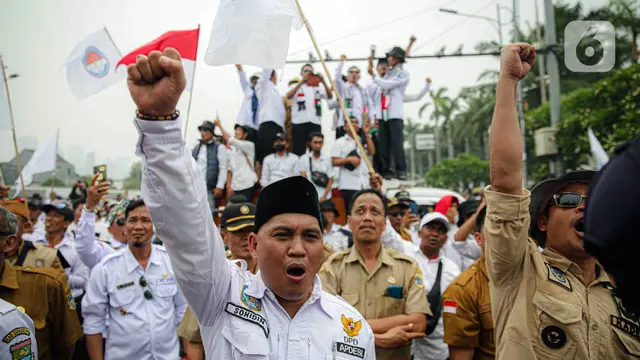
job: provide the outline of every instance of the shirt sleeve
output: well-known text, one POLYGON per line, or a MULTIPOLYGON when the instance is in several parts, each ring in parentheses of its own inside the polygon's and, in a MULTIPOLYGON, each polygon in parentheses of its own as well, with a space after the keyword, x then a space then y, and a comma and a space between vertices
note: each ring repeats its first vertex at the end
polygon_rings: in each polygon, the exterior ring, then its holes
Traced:
POLYGON ((263 163, 261 176, 261 180, 260 182, 261 186, 266 187, 270 182, 269 183, 270 175, 270 157, 268 156, 264 158, 263 163))
POLYGON ((178 336, 182 338, 187 340, 192 343, 202 343, 202 340, 198 323, 196 318, 190 308, 187 308, 182 319, 178 328, 178 336))
POLYGON ((228 149, 223 145, 219 145, 217 153, 219 168, 218 177, 217 181, 216 188, 223 189, 225 188, 226 184, 227 177, 227 173, 229 169, 229 162, 228 149))
POLYGON ((246 73, 243 71, 238 71, 238 74, 241 87, 243 93, 247 91, 250 86, 250 85, 247 79, 246 73))
POLYGON ((413 267, 412 275, 409 281, 405 283, 407 287, 405 302, 405 314, 421 313, 430 316, 432 315, 426 296, 424 286, 424 276, 419 266, 413 261, 409 266, 413 267))
POLYGON ((428 92, 430 88, 431 83, 430 82, 426 82, 425 86, 416 94, 404 94, 404 98, 403 98, 405 103, 413 102, 421 100, 428 92))
POLYGON ((95 238, 95 213, 87 212, 83 209, 75 231, 76 249, 78 256, 83 263, 90 269, 99 263, 102 258, 112 252, 112 249, 101 245, 95 238))
POLYGON ((309 177, 308 171, 307 169, 308 159, 309 158, 304 155, 303 155, 299 157, 297 163, 296 161, 295 169, 294 171, 296 175, 300 175, 303 172, 307 172, 307 177, 309 177))
POLYGON ((341 148, 340 146, 341 142, 337 140, 336 140, 333 145, 331 151, 331 157, 334 158, 342 158, 341 152, 341 148))
POLYGON ((448 242, 451 243, 453 248, 462 256, 467 258, 476 260, 481 256, 482 250, 473 236, 469 236, 468 238, 463 241, 455 241, 454 237, 455 233, 450 234, 448 242))
POLYGON ((47 293, 49 298, 50 313, 56 315, 49 317, 50 325, 50 339, 53 348, 65 349, 73 345, 83 336, 83 332, 79 322, 76 306, 69 287, 64 281, 64 277, 61 272, 51 285, 51 287, 47 293))
POLYGON ((394 76, 384 79, 378 76, 374 76, 373 81, 385 90, 390 90, 407 85, 409 81, 409 76, 404 70, 394 76))
POLYGON ((337 290, 338 288, 337 284, 338 284, 337 278, 335 272, 334 272, 330 262, 325 262, 322 266, 318 274, 321 280, 321 283, 324 291, 334 295, 340 296, 337 290))
POLYGON ((260 77, 256 85, 256 96, 258 97, 259 103, 266 101, 266 95, 270 88, 270 84, 273 85, 270 80, 271 78, 272 69, 264 68, 260 77))
POLYGON ((141 190, 158 236, 162 241, 170 257, 172 266, 179 286, 188 304, 193 310, 202 325, 211 326, 223 308, 231 282, 231 268, 226 258, 222 240, 213 220, 207 199, 207 190, 204 177, 184 142, 181 131, 182 123, 181 118, 174 121, 148 121, 136 119, 135 124, 139 133, 136 153, 142 160, 142 179, 141 190))
POLYGON ((498 286, 505 284, 519 284, 523 271, 524 260, 528 245, 528 233, 530 221, 529 209, 530 203, 530 193, 521 196, 509 195, 496 192, 487 187, 485 191, 487 206, 487 213, 485 223, 485 230, 486 244, 485 251, 488 276, 491 282, 498 286))
POLYGON ((84 289, 90 277, 91 269, 86 265, 82 261, 79 257, 75 257, 75 259, 71 265, 71 270, 68 277, 68 282, 70 286, 76 289, 84 289))
POLYGON ((105 321, 108 315, 109 301, 107 286, 106 272, 102 264, 98 264, 93 269, 87 286, 85 295, 82 300, 82 314, 84 318, 83 326, 85 334, 89 335, 96 334, 100 334, 104 333, 106 329, 106 325, 105 321))
POLYGON ((187 306, 186 302, 183 296, 181 291, 177 291, 173 298, 175 315, 176 316, 175 321, 176 326, 179 324, 184 316, 187 306))
MULTIPOLYGON (((343 96, 344 88, 344 84, 342 78, 342 71, 344 64, 344 62, 340 61, 337 65, 334 75, 334 81, 336 88, 335 90, 342 96, 343 96)), ((336 107, 339 108, 339 106, 336 107)))
POLYGON ((251 162, 251 166, 253 169, 253 164, 255 152, 255 145, 253 142, 246 140, 240 140, 233 138, 232 137, 229 141, 229 145, 235 147, 239 149, 248 157, 251 162))
POLYGON ((456 284, 451 284, 444 293, 442 298, 444 302, 455 302, 455 313, 447 312, 443 312, 444 336, 444 342, 449 345, 467 348, 474 348, 479 346, 479 337, 481 326, 476 304, 473 299, 473 294, 456 284))

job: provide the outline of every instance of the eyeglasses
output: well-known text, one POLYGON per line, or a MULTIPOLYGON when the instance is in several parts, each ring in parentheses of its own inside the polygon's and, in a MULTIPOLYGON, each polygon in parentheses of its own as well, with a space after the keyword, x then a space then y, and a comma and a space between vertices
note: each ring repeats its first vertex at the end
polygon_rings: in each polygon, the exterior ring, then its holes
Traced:
POLYGON ((398 211, 392 211, 388 212, 388 216, 391 217, 401 217, 405 215, 405 211, 401 210, 396 210, 398 211))
POLYGON ((566 193, 561 193, 553 195, 553 198, 556 206, 563 208, 574 208, 579 207, 582 203, 586 196, 578 193, 568 192, 564 192, 566 193))
MULTIPOLYGON (((144 297, 146 300, 150 300, 154 298, 149 290, 150 289, 145 289, 144 293, 144 297)), ((143 277, 145 276, 141 276, 139 280, 139 283, 141 287, 145 288, 147 287, 147 283, 145 278, 143 277)))

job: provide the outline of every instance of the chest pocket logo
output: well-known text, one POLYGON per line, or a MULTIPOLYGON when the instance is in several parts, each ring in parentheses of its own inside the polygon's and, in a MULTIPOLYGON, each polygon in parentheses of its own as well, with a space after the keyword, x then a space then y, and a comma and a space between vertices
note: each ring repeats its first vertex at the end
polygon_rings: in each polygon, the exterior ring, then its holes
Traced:
POLYGON ((174 277, 168 277, 165 275, 163 275, 163 278, 156 280, 156 292, 159 297, 169 297, 175 295, 177 292, 177 288, 174 277))

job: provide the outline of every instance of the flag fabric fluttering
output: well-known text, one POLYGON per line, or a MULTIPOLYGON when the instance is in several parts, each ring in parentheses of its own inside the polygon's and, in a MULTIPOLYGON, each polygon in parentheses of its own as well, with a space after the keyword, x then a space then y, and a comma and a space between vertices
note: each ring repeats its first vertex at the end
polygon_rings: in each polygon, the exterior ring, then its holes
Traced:
POLYGON ((11 130, 12 128, 11 114, 9 104, 9 100, 8 95, 6 90, 7 88, 5 83, 4 66, 1 55, 0 56, 0 112, 0 130, 11 130))
MULTIPOLYGON (((26 165, 23 165, 22 172, 25 187, 30 185, 33 181, 33 176, 42 173, 55 171, 58 147, 59 128, 58 130, 42 143, 38 146, 29 160, 26 165)), ((20 177, 18 177, 15 182, 16 191, 14 196, 15 196, 22 191, 22 187, 20 177)))
POLYGON ((199 28, 192 30, 168 31, 156 39, 134 50, 125 56, 118 62, 117 66, 135 64, 137 55, 146 55, 155 50, 163 52, 166 48, 171 47, 175 49, 180 53, 187 83, 185 89, 190 92, 192 88, 192 81, 195 68, 199 36, 199 28))
POLYGON ((301 29, 303 24, 294 0, 275 0, 243 1, 221 0, 215 17, 209 42, 205 57, 205 61, 208 65, 215 66, 230 64, 241 64, 273 69, 280 69, 284 68, 289 45, 290 32, 292 27, 297 30, 301 29))
POLYGON ((590 127, 588 133, 589 142, 592 156, 596 164, 596 168, 599 170, 610 161, 608 155, 590 127))
POLYGON ((124 78, 122 74, 116 74, 116 62, 121 56, 106 30, 104 28, 91 34, 75 46, 68 58, 66 62, 67 72, 67 81, 74 95, 78 100, 82 100, 94 95, 111 86, 118 82, 124 78))

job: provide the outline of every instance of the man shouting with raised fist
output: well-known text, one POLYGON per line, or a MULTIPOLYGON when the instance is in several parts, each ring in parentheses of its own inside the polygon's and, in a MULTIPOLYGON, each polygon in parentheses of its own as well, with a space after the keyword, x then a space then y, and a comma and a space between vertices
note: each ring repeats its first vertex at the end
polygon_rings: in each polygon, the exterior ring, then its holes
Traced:
POLYGON ((329 358, 352 359, 375 359, 373 332, 363 317, 343 300, 324 292, 318 275, 323 257, 322 225, 317 193, 313 184, 301 176, 292 177, 275 182, 263 189, 257 202, 253 232, 248 237, 248 247, 260 270, 257 275, 250 273, 244 260, 239 266, 226 259, 223 243, 208 206, 205 181, 183 140, 180 117, 176 105, 185 86, 185 78, 179 54, 169 47, 163 53, 151 52, 148 57, 140 56, 135 65, 130 65, 128 83, 131 95, 138 108, 135 121, 139 134, 137 153, 143 162, 142 192, 158 236, 162 239, 169 253, 178 284, 199 322, 206 356, 212 359, 325 359, 329 358))
POLYGON ((495 325, 496 359, 636 359, 640 352, 640 341, 638 337, 638 318, 626 309, 615 293, 615 287, 605 271, 584 248, 582 241, 584 234, 583 216, 587 187, 593 175, 592 171, 574 171, 557 178, 546 180, 536 185, 531 192, 522 188, 522 160, 523 148, 518 121, 516 102, 517 83, 529 73, 536 57, 535 47, 523 43, 504 46, 501 55, 501 69, 496 92, 496 104, 490 131, 490 185, 485 192, 487 211, 484 230, 486 239, 485 257, 495 325))

